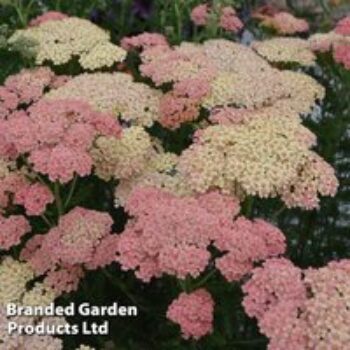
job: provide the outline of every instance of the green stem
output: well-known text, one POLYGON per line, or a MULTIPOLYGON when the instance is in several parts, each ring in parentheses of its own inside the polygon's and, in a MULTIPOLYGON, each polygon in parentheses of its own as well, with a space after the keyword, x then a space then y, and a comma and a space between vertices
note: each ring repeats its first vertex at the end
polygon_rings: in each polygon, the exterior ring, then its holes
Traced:
POLYGON ((250 218, 252 214, 253 209, 254 199, 254 198, 249 196, 245 199, 242 209, 243 216, 244 215, 248 218, 250 218))
POLYGON ((67 207, 69 204, 75 191, 78 178, 78 177, 75 173, 75 175, 70 187, 69 193, 66 199, 64 204, 64 208, 67 209, 67 207))
POLYGON ((142 306, 136 299, 128 290, 128 289, 124 283, 117 279, 117 277, 113 275, 108 271, 105 269, 102 270, 103 273, 109 281, 124 293, 130 300, 132 302, 139 307, 144 311, 148 311, 146 307, 142 306))
POLYGON ((50 221, 45 215, 46 214, 42 214, 41 217, 49 227, 50 228, 54 227, 53 226, 53 225, 50 221))
POLYGON ((27 25, 27 21, 25 15, 24 16, 22 5, 21 7, 20 3, 14 3, 13 6, 16 12, 21 25, 24 29, 27 25))
POLYGON ((214 268, 213 270, 209 271, 204 277, 195 284, 194 283, 193 289, 196 289, 204 285, 211 277, 215 275, 216 271, 214 268))
POLYGON ((54 195, 57 209, 58 217, 58 218, 63 215, 64 211, 63 209, 61 196, 60 193, 60 185, 58 181, 57 180, 54 184, 54 195))
POLYGON ((174 7, 176 20, 177 34, 177 42, 179 42, 181 41, 182 31, 182 24, 181 11, 179 6, 179 2, 180 1, 176 0, 174 2, 174 7))

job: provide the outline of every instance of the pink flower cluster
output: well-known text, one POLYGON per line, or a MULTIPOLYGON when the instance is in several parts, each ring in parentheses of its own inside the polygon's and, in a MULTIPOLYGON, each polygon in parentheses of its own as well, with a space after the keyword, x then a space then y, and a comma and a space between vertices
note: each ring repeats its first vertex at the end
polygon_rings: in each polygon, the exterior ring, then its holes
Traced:
POLYGON ((28 222, 24 216, 18 215, 13 215, 7 218, 0 215, 0 250, 7 250, 16 245, 20 243, 22 237, 31 230, 31 228, 28 222))
POLYGON ((338 22, 335 29, 335 32, 338 34, 346 36, 350 36, 350 15, 349 15, 338 22))
POLYGON ((339 44, 335 46, 333 53, 334 60, 338 63, 342 64, 348 70, 350 70, 350 42, 347 44, 339 44))
POLYGON ((167 40, 165 36, 161 34, 157 33, 152 33, 144 32, 144 33, 134 36, 128 37, 124 37, 121 41, 121 47, 128 51, 135 49, 145 50, 156 46, 161 47, 168 47, 169 45, 167 40))
POLYGON ((311 269, 304 271, 296 267, 289 261, 285 259, 272 259, 265 262, 263 266, 254 269, 251 279, 243 286, 243 290, 246 294, 243 301, 243 305, 248 315, 257 318, 260 329, 270 340, 268 350, 293 349, 345 349, 350 339, 349 331, 350 323, 350 313, 347 305, 350 288, 350 260, 344 260, 337 262, 331 262, 328 266, 318 269, 311 269))
POLYGON ((160 277, 164 272, 182 279, 189 275, 196 277, 206 268, 210 258, 210 254, 207 248, 224 225, 228 225, 238 210, 238 203, 234 200, 215 192, 206 194, 196 198, 188 197, 181 198, 156 188, 137 188, 131 194, 126 205, 127 211, 133 218, 128 224, 125 230, 120 236, 118 251, 118 260, 124 270, 135 269, 136 276, 147 283, 153 277, 160 277), (221 213, 214 207, 207 205, 212 201, 218 203, 220 208, 226 208, 221 213))
POLYGON ((15 148, 17 154, 29 154, 29 161, 37 172, 47 175, 51 181, 59 181, 63 183, 70 181, 76 173, 81 176, 90 175, 92 167, 92 160, 89 151, 95 138, 99 135, 119 136, 121 129, 118 122, 112 115, 93 111, 89 105, 83 102, 66 100, 41 100, 24 111, 13 112, 8 118, 0 124, 0 137, 11 147, 15 148))
POLYGON ((40 183, 32 183, 31 180, 27 179, 24 171, 16 170, 16 168, 12 162, 2 164, 4 167, 3 172, 6 168, 7 173, 3 176, 0 176, 0 212, 6 209, 10 205, 22 205, 25 209, 27 215, 31 216, 36 215, 40 215, 45 211, 48 204, 53 202, 54 199, 50 190, 44 185, 40 183))
POLYGON ((226 7, 222 8, 219 22, 219 26, 225 30, 231 32, 236 33, 240 31, 243 27, 243 23, 242 22, 237 16, 237 14, 233 7, 227 6, 229 7, 226 7))
POLYGON ((246 274, 252 270, 255 262, 261 261, 271 257, 279 255, 284 253, 286 248, 285 238, 282 232, 277 228, 263 220, 259 219, 252 221, 240 216, 231 227, 223 228, 219 231, 215 241, 215 245, 218 249, 226 254, 216 260, 216 266, 228 281, 238 281, 246 274))
POLYGON ((191 12, 191 19, 195 25, 200 26, 205 26, 207 23, 209 16, 209 6, 206 4, 200 4, 193 8, 191 12))
POLYGON ((194 78, 192 79, 186 79, 176 83, 172 91, 164 94, 160 102, 160 124, 167 128, 174 129, 180 127, 182 123, 190 122, 198 118, 200 110, 200 104, 203 98, 205 98, 210 92, 210 86, 208 81, 204 78, 194 78))
POLYGON ((54 197, 49 189, 45 186, 39 183, 35 183, 33 184, 26 184, 15 193, 14 203, 16 204, 23 205, 26 210, 26 215, 38 215, 42 214, 45 210, 47 205, 54 201, 54 197))
POLYGON ((43 67, 32 70, 28 70, 24 69, 19 73, 11 76, 6 79, 4 85, 0 87, 0 120, 8 117, 11 112, 15 111, 18 107, 38 101, 43 95, 46 89, 58 87, 66 82, 69 77, 63 76, 57 77, 49 68, 43 67))
POLYGON ((224 254, 216 260, 216 266, 229 281, 239 280, 253 268, 254 263, 285 252, 285 238, 280 230, 262 220, 251 221, 242 217, 232 221, 239 209, 238 203, 229 197, 216 192, 211 192, 195 197, 178 197, 162 190, 154 188, 143 188, 139 187, 131 194, 126 205, 127 210, 133 218, 121 235, 118 248, 118 260, 124 270, 135 269, 136 276, 147 283, 153 277, 159 277, 164 273, 174 275, 178 278, 183 279, 188 275, 196 278, 205 270, 211 257, 208 247, 212 244, 224 254))
POLYGON ((191 14, 191 19, 195 25, 200 26, 204 26, 208 24, 209 17, 213 16, 217 17, 218 26, 227 31, 231 32, 236 33, 242 29, 243 25, 242 21, 238 18, 237 14, 234 8, 230 6, 222 7, 218 11, 213 9, 207 4, 200 4, 192 9, 191 14))
POLYGON ((21 258, 30 263, 37 275, 41 275, 46 274, 45 282, 59 294, 76 289, 80 279, 83 275, 83 267, 87 269, 94 269, 108 265, 115 260, 118 239, 118 235, 111 235, 112 218, 108 214, 77 207, 60 218, 58 226, 53 228, 46 235, 37 235, 27 242, 25 249, 22 252, 21 258))
POLYGON ((37 26, 45 22, 50 21, 61 20, 67 18, 68 18, 68 16, 60 12, 56 11, 49 11, 35 18, 30 21, 29 26, 37 26))
POLYGON ((264 26, 273 28, 277 33, 285 35, 290 35, 298 33, 303 33, 309 31, 309 26, 308 22, 303 19, 296 18, 295 16, 287 12, 280 12, 278 11, 275 13, 270 14, 272 15, 260 13, 255 13, 254 17, 262 20, 262 23, 264 26))
POLYGON ((196 340, 212 332, 213 328, 213 320, 214 302, 210 294, 204 289, 199 289, 189 294, 185 293, 181 293, 178 298, 173 301, 170 305, 167 312, 167 318, 171 320, 171 321, 180 325, 182 334, 185 339, 192 338, 196 340))
POLYGON ((343 65, 347 70, 350 70, 350 16, 347 16, 338 22, 334 30, 328 33, 324 34, 316 34, 312 36, 309 40, 311 49, 315 51, 322 52, 332 51, 334 60, 338 63, 343 65))

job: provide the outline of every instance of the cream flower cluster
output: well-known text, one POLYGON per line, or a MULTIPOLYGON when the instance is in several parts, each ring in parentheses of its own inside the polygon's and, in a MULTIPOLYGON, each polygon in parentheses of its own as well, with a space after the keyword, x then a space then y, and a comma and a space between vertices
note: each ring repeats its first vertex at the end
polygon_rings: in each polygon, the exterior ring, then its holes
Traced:
POLYGON ((124 130, 121 137, 119 138, 104 136, 100 137, 96 140, 95 145, 91 151, 96 173, 99 177, 105 180, 108 180, 113 177, 117 179, 122 178, 127 178, 141 173, 146 166, 155 151, 152 142, 151 138, 147 132, 141 127, 136 126, 124 130))
POLYGON ((115 190, 115 206, 118 207, 125 204, 131 192, 138 187, 154 187, 168 191, 179 196, 184 196, 193 194, 194 192, 186 182, 184 176, 177 171, 177 166, 179 159, 177 155, 167 152, 163 152, 158 150, 150 159, 139 175, 128 178, 120 179, 119 183, 115 190))
MULTIPOLYGON (((226 192, 237 194, 242 190, 245 194, 254 195, 265 198, 281 195, 289 206, 299 205, 309 209, 318 206, 318 192, 324 195, 334 195, 338 184, 333 169, 327 167, 327 171, 307 170, 311 167, 316 156, 309 148, 314 142, 314 137, 306 128, 302 127, 297 119, 293 119, 275 116, 254 119, 244 125, 223 125, 211 126, 199 132, 197 141, 181 155, 178 168, 194 191, 203 192, 213 188, 220 188, 226 192), (296 183, 300 183, 300 189, 294 189, 296 183), (300 168, 305 168, 306 173, 300 172, 300 168)), ((319 163, 324 164, 324 160, 318 159, 319 163)), ((322 169, 327 166, 322 165, 317 168, 322 169)))
POLYGON ((229 106, 258 109, 264 106, 275 106, 279 110, 281 101, 287 106, 294 109, 296 113, 309 113, 316 102, 323 99, 325 93, 323 87, 306 74, 280 70, 273 67, 253 50, 254 47, 261 55, 265 56, 264 44, 266 47, 266 53, 270 53, 274 61, 299 62, 303 64, 313 64, 315 57, 309 47, 308 42, 301 39, 279 38, 272 41, 261 42, 253 44, 253 48, 221 39, 209 40, 201 44, 184 43, 179 46, 160 50, 159 46, 144 51, 141 56, 143 63, 140 67, 142 74, 152 79, 156 85, 173 82, 183 81, 187 79, 204 78, 210 86, 208 90, 212 92, 203 100, 202 107, 211 110, 216 107, 229 106))
POLYGON ((71 17, 56 21, 47 21, 42 23, 37 26, 28 28, 23 30, 17 30, 9 40, 9 43, 22 50, 30 48, 34 51, 35 58, 38 65, 44 64, 46 62, 51 62, 55 65, 61 65, 67 63, 74 58, 78 59, 80 64, 84 69, 93 70, 105 67, 111 67, 114 63, 123 61, 126 56, 126 51, 118 46, 111 43, 109 34, 92 23, 84 19, 71 17))
POLYGON ((294 63, 298 63, 304 66, 311 66, 315 64, 316 57, 310 49, 308 41, 298 38, 289 38, 277 37, 267 40, 254 42, 252 46, 257 52, 259 54, 265 58, 270 62, 285 63, 291 62, 294 63))
POLYGON ((145 126, 151 126, 154 121, 158 119, 160 98, 162 94, 158 91, 149 87, 142 83, 134 82, 131 75, 124 73, 116 73, 112 74, 106 73, 94 73, 92 74, 82 74, 72 79, 65 85, 47 94, 47 98, 52 99, 74 99, 86 101, 88 103, 99 111, 107 112, 111 112, 125 122, 145 126))

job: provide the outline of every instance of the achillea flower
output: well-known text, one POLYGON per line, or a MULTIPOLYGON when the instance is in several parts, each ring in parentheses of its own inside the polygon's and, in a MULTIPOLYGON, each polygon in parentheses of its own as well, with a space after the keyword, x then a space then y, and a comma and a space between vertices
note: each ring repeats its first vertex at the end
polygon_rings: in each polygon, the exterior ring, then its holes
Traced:
POLYGON ((0 112, 2 108, 6 108, 8 112, 7 114, 0 114, 0 119, 8 116, 8 114, 18 108, 18 106, 23 104, 27 105, 37 101, 42 97, 46 89, 50 88, 57 85, 57 79, 60 79, 49 68, 43 67, 32 69, 33 70, 23 69, 17 74, 9 76, 5 81, 4 86, 0 88, 0 98, 4 105, 1 107, 0 112))
POLYGON ((21 205, 25 207, 27 215, 40 215, 45 211, 47 204, 51 203, 55 200, 50 190, 45 186, 39 183, 35 183, 33 184, 28 184, 28 186, 25 186, 15 193, 15 203, 21 205))
POLYGON ((315 52, 327 52, 332 50, 334 46, 335 46, 339 44, 350 44, 350 37, 347 37, 337 33, 334 31, 332 31, 328 33, 318 33, 313 35, 309 37, 308 41, 311 49, 315 52))
POLYGON ((302 19, 297 18, 290 13, 286 12, 278 12, 272 16, 267 16, 261 15, 260 18, 262 18, 262 25, 273 28, 280 34, 285 35, 289 35, 293 34, 306 32, 309 30, 309 26, 308 22, 302 19))
POLYGON ((0 215, 0 250, 7 250, 16 245, 20 243, 22 237, 31 230, 30 224, 29 223, 24 216, 18 215, 13 215, 7 218, 0 215))
POLYGON ((307 333, 307 349, 338 349, 345 349, 348 345, 350 341, 350 336, 349 332, 350 326, 350 313, 349 306, 350 284, 350 260, 342 260, 338 262, 335 261, 320 269, 310 269, 305 272, 305 276, 304 283, 310 291, 312 296, 306 302, 304 311, 300 317, 307 323, 306 331, 307 333))
POLYGON ((219 22, 219 26, 224 29, 231 32, 236 33, 241 30, 244 26, 242 22, 238 17, 233 7, 229 6, 222 8, 221 11, 219 22))
POLYGON ((307 209, 314 209, 319 207, 319 202, 318 193, 323 196, 335 196, 339 184, 335 174, 335 170, 319 156, 314 153, 310 153, 308 159, 298 172, 299 174, 298 178, 285 188, 282 193, 282 199, 288 207, 301 207, 307 209))
POLYGON ((91 153, 93 159, 96 175, 105 180, 109 180, 113 177, 117 179, 122 178, 127 178, 139 174, 146 166, 148 162, 155 152, 151 138, 143 128, 135 126, 124 130, 120 138, 102 136, 97 138, 91 153))
POLYGON ((125 230, 120 236, 118 251, 119 255, 117 259, 124 270, 134 270, 137 277, 146 282, 153 277, 158 277, 165 273, 183 279, 188 275, 196 277, 206 268, 211 255, 207 249, 211 242, 224 225, 228 225, 232 219, 232 215, 238 211, 236 201, 222 195, 216 198, 216 202, 226 203, 228 209, 219 215, 205 204, 207 196, 212 200, 210 194, 202 195, 197 198, 189 197, 182 198, 156 188, 144 188, 138 187, 130 195, 126 204, 126 209, 133 218, 125 230))
POLYGON ((49 21, 54 21, 61 20, 69 17, 63 13, 56 11, 49 11, 35 18, 30 21, 29 26, 35 27, 33 26, 38 26, 43 23, 49 21))
POLYGON ((190 189, 185 180, 178 172, 176 168, 178 161, 178 156, 172 153, 158 152, 150 158, 150 159, 143 170, 139 175, 124 179, 120 179, 119 183, 115 190, 115 206, 118 207, 125 205, 131 192, 138 187, 154 187, 165 190, 179 196, 192 195, 193 191, 190 189))
POLYGON ((173 301, 169 306, 167 313, 167 318, 171 320, 171 321, 180 325, 183 338, 187 339, 192 338, 197 340, 202 337, 209 334, 213 331, 214 307, 214 302, 210 294, 204 289, 199 289, 189 294, 185 293, 181 293, 178 298, 173 301))
POLYGON ((193 8, 191 12, 191 19, 194 24, 198 26, 202 26, 206 25, 208 20, 209 14, 209 8, 207 4, 200 4, 193 8))
POLYGON ((37 65, 43 64, 48 61, 56 65, 61 65, 67 63, 74 57, 78 57, 80 63, 83 68, 91 70, 112 66, 114 63, 124 61, 126 54, 125 50, 115 45, 110 42, 110 35, 106 32, 87 20, 73 17, 69 17, 56 21, 46 21, 37 26, 28 28, 23 30, 18 30, 9 38, 9 43, 16 46, 16 48, 24 52, 29 49, 33 49, 37 65), (96 51, 98 48, 104 49, 101 51, 96 51))
POLYGON ((177 82, 185 79, 200 78, 209 79, 214 76, 216 71, 213 65, 205 56, 202 51, 200 46, 190 43, 184 43, 172 49, 162 50, 157 49, 155 52, 154 49, 146 50, 141 56, 144 63, 140 66, 140 70, 143 75, 152 79, 157 86, 170 82, 177 82))
POLYGON ((15 260, 12 257, 8 256, 1 260, 0 265, 0 277, 1 281, 0 288, 0 305, 5 305, 11 302, 20 302, 23 295, 26 291, 26 286, 29 281, 33 279, 34 275, 33 271, 28 264, 20 262, 15 260))
POLYGON ((254 263, 283 253, 286 249, 285 238, 282 232, 275 227, 262 220, 251 221, 240 216, 229 229, 223 229, 219 232, 214 245, 221 251, 227 253, 216 260, 216 266, 228 281, 237 281, 253 269, 254 263))
POLYGON ((183 80, 175 84, 173 90, 163 96, 160 102, 160 118, 159 122, 165 127, 172 129, 178 128, 183 123, 195 120, 199 115, 199 109, 201 101, 210 93, 210 85, 206 79, 196 78, 198 79, 189 79, 183 80))
POLYGON ((28 182, 24 175, 24 171, 20 170, 16 170, 16 166, 11 162, 4 162, 0 157, 0 213, 4 209, 10 204, 12 199, 16 193, 22 190, 23 188, 28 186, 28 182))
POLYGON ((349 44, 340 45, 342 44, 340 44, 335 46, 333 54, 334 59, 336 62, 341 64, 344 65, 345 69, 346 69, 350 70, 350 41, 349 44))
POLYGON ((138 35, 129 37, 124 37, 121 41, 121 47, 128 51, 135 49, 146 50, 153 47, 157 46, 158 47, 168 47, 169 45, 167 40, 165 36, 161 34, 157 33, 151 33, 145 32, 138 35))
POLYGON ((309 349, 307 346, 307 339, 306 334, 307 324, 298 318, 299 314, 298 302, 287 300, 289 301, 284 301, 273 306, 267 311, 265 313, 259 324, 260 331, 269 338, 268 350, 277 350, 284 349, 288 350, 303 349, 309 349))
POLYGON ((259 54, 265 58, 270 62, 285 63, 291 62, 300 64, 304 66, 309 66, 315 64, 316 57, 312 51, 310 50, 308 42, 305 40, 297 38, 284 38, 280 37, 258 42, 259 41, 255 41, 252 46, 259 54))
POLYGON ((5 139, 8 144, 13 145, 18 153, 29 153, 29 162, 33 164, 34 170, 49 176, 50 180, 55 181, 67 182, 71 180, 76 172, 80 176, 90 175, 92 168, 92 159, 89 152, 96 137, 104 134, 118 136, 121 129, 117 121, 112 115, 93 111, 88 104, 79 101, 69 100, 48 100, 44 99, 32 106, 26 111, 21 111, 13 114, 10 119, 4 122, 0 135, 5 139))
POLYGON ((253 270, 252 278, 242 287, 246 295, 243 301, 243 305, 248 315, 257 318, 260 330, 270 339, 268 349, 277 350, 284 348, 292 350, 301 348, 306 350, 319 349, 345 349, 350 340, 349 332, 350 322, 350 315, 348 305, 349 301, 350 281, 349 277, 350 267, 350 260, 342 260, 338 262, 332 262, 322 268, 303 271, 285 259, 271 259, 264 263, 263 267, 259 267, 253 270))
POLYGON ((65 293, 69 293, 77 290, 79 285, 80 280, 84 277, 84 271, 81 266, 77 265, 68 265, 66 266, 62 266, 55 269, 54 268, 48 271, 45 278, 43 282, 46 287, 53 290, 56 296, 59 296, 65 293))
POLYGON ((53 290, 49 288, 42 283, 40 282, 36 282, 33 287, 24 294, 23 299, 23 304, 27 306, 41 306, 48 305, 54 301, 56 297, 56 296, 53 290))
POLYGON ((51 229, 42 243, 41 249, 49 249, 51 258, 55 262, 59 262, 63 264, 83 264, 89 262, 92 258, 95 250, 105 236, 109 235, 112 224, 112 219, 107 214, 76 207, 67 214, 60 218, 58 227, 51 229))
POLYGON ((163 95, 158 91, 153 89, 142 83, 136 83, 129 74, 121 73, 107 74, 109 73, 95 73, 93 74, 82 74, 72 79, 65 85, 47 94, 47 98, 51 100, 64 99, 74 99, 87 102, 95 109, 99 111, 111 113, 118 117, 123 121, 134 124, 144 126, 151 126, 154 121, 158 119, 159 103, 160 96, 163 95))
POLYGON ((336 33, 345 36, 350 36, 350 16, 348 16, 344 18, 337 23, 335 30, 336 33))
POLYGON ((259 321, 263 319, 265 313, 275 306, 282 302, 290 302, 297 306, 302 306, 306 299, 306 289, 302 281, 302 271, 296 267, 288 260, 284 258, 274 258, 266 261, 262 267, 258 267, 253 270, 252 277, 243 286, 243 290, 245 294, 243 301, 243 305, 247 314, 251 317, 256 317, 259 321))
POLYGON ((65 292, 69 292, 77 289, 79 281, 83 277, 84 273, 83 267, 89 269, 93 269, 106 266, 116 259, 117 242, 111 234, 112 219, 108 214, 77 207, 60 218, 58 226, 53 228, 45 235, 37 235, 30 239, 21 253, 21 259, 28 262, 38 276, 44 275, 44 284, 54 290, 57 296, 65 292))
POLYGON ((275 117, 255 119, 246 125, 212 126, 202 131, 198 140, 181 155, 178 169, 186 178, 189 184, 195 191, 204 192, 211 188, 220 188, 228 192, 235 193, 239 187, 247 194, 263 197, 275 196, 287 184, 293 179, 297 177, 297 171, 299 166, 304 163, 308 150, 304 143, 299 139, 300 131, 304 129, 297 120, 275 117))

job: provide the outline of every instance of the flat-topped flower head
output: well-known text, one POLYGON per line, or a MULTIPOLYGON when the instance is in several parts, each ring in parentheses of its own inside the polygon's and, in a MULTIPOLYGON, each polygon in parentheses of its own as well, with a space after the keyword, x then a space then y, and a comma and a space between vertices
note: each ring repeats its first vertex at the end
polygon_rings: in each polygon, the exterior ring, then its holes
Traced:
POLYGON ((26 29, 16 31, 9 40, 9 43, 13 45, 19 50, 24 52, 30 49, 34 55, 37 64, 41 65, 49 62, 55 65, 60 65, 65 64, 77 57, 80 64, 84 69, 93 70, 111 66, 115 63, 123 61, 126 56, 126 51, 118 46, 111 43, 109 34, 105 31, 87 20, 74 17, 69 17, 58 20, 44 21, 37 25, 26 29))
POLYGON ((62 20, 67 18, 69 17, 65 14, 57 11, 48 11, 43 14, 39 16, 38 16, 30 21, 29 26, 37 26, 45 22, 50 21, 55 21, 62 20))
POLYGON ((180 197, 160 189, 149 187, 137 187, 129 197, 125 207, 132 219, 120 237, 118 251, 119 255, 117 259, 124 270, 134 270, 137 277, 147 282, 153 277, 158 277, 165 273, 183 279, 188 275, 196 277, 205 269, 211 256, 208 248, 212 241, 223 227, 230 225, 238 207, 237 201, 225 195, 208 193, 197 197, 180 197), (226 209, 219 212, 208 203, 213 203, 226 209))
POLYGON ((209 10, 209 6, 206 4, 200 4, 193 8, 191 12, 191 19, 194 24, 198 26, 202 26, 206 25, 209 18, 210 11, 209 10))
POLYGON ((259 54, 270 62, 283 63, 297 63, 304 66, 311 66, 315 64, 316 57, 309 47, 308 41, 298 38, 287 38, 277 37, 268 40, 260 41, 256 41, 251 45, 257 52, 259 54))
POLYGON ((236 33, 240 31, 243 27, 244 26, 242 22, 238 17, 236 12, 234 8, 230 6, 226 6, 221 9, 219 21, 219 26, 225 30, 231 32, 236 33))
POLYGON ((350 16, 348 16, 344 18, 337 23, 335 30, 336 33, 345 36, 350 36, 350 16))
POLYGON ((154 47, 158 47, 165 48, 169 46, 167 39, 164 35, 157 33, 153 33, 145 32, 138 35, 133 36, 129 37, 124 37, 121 41, 121 45, 125 50, 129 51, 134 49, 145 50, 154 47))
POLYGON ((262 15, 257 16, 262 20, 261 24, 267 27, 272 28, 278 33, 284 35, 290 35, 300 33, 309 32, 309 25, 307 21, 296 17, 292 14, 287 12, 278 12, 272 15, 262 15))
POLYGON ((128 74, 124 73, 94 73, 92 74, 82 74, 72 79, 66 84, 56 90, 51 91, 47 96, 48 99, 76 99, 89 103, 92 107, 98 111, 112 113, 122 121, 136 125, 147 126, 151 126, 158 118, 160 98, 162 94, 158 91, 147 86, 146 84, 134 82, 132 77, 128 74))
POLYGON ((120 138, 104 136, 98 137, 91 151, 96 174, 101 178, 105 180, 108 180, 112 178, 119 179, 128 178, 140 174, 147 165, 151 158, 155 153, 151 137, 142 127, 134 126, 123 130, 120 138))
POLYGON ((199 289, 191 293, 181 293, 178 298, 173 301, 169 306, 167 312, 167 318, 173 322, 178 324, 181 328, 182 337, 186 339, 192 338, 197 340, 202 337, 209 334, 213 331, 214 307, 214 301, 211 295, 204 289, 199 289))

